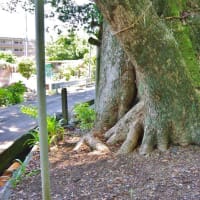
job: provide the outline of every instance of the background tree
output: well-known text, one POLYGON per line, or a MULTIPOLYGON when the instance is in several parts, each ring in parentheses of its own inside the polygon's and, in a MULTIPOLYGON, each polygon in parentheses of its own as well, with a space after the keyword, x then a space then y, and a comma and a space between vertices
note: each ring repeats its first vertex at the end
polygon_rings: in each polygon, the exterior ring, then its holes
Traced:
POLYGON ((86 40, 79 38, 75 33, 71 32, 70 33, 70 34, 66 36, 61 36, 54 42, 49 42, 46 47, 46 53, 48 57, 49 60, 71 60, 82 59, 84 56, 89 50, 88 51, 88 46, 86 40))
POLYGON ((57 14, 59 20, 69 25, 69 29, 76 30, 83 29, 87 32, 97 36, 98 38, 99 31, 99 27, 102 21, 102 16, 99 11, 96 5, 92 0, 88 3, 80 5, 78 5, 72 0, 49 0, 48 3, 54 8, 55 8, 54 12, 46 16, 49 17, 55 17, 55 14, 57 14))
POLYGON ((15 12, 19 9, 22 9, 26 11, 33 12, 35 7, 34 4, 34 0, 4 0, 3 2, 2 0, 0 7, 4 10, 11 12, 15 12))
POLYGON ((9 63, 15 63, 16 61, 16 56, 15 56, 10 52, 0 51, 0 60, 2 60, 9 63))

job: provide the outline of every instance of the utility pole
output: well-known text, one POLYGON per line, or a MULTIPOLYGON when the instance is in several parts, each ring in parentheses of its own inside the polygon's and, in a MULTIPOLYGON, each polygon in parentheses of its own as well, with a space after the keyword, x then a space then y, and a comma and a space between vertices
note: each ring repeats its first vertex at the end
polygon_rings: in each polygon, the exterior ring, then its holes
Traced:
POLYGON ((45 200, 51 200, 50 189, 49 164, 48 157, 48 137, 46 115, 46 98, 45 77, 45 49, 44 28, 44 0, 35 0, 35 16, 36 38, 36 54, 37 76, 37 83, 38 105, 38 112, 40 144, 40 161, 41 169, 42 191, 42 199, 45 200))
POLYGON ((26 58, 28 55, 28 21, 27 14, 27 10, 25 10, 25 53, 24 51, 26 58))

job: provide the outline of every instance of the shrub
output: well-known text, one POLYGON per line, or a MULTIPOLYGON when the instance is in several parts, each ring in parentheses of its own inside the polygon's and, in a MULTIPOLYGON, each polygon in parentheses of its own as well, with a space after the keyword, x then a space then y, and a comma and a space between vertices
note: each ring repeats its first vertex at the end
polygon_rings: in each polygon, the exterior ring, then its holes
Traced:
POLYGON ((80 128, 83 130, 88 130, 92 128, 94 124, 95 118, 95 113, 94 109, 91 108, 88 103, 79 103, 81 104, 77 104, 74 109, 75 114, 75 118, 79 121, 80 121, 80 128))
POLYGON ((10 51, 7 52, 3 51, 0 51, 0 60, 3 60, 9 63, 15 63, 16 61, 16 57, 13 53, 12 55, 12 52, 8 52, 10 51))
MULTIPOLYGON (((48 141, 49 145, 53 144, 57 144, 58 141, 63 139, 64 133, 64 129, 61 125, 60 121, 57 121, 55 114, 54 116, 47 116, 47 125, 48 137, 48 141)), ((38 116, 38 112, 36 107, 30 106, 31 107, 25 106, 21 106, 21 112, 30 116, 34 118, 37 118, 38 116)), ((32 132, 30 132, 30 133, 33 137, 34 138, 29 140, 29 144, 34 144, 39 142, 39 131, 40 130, 36 129, 32 132)))
POLYGON ((26 144, 30 146, 35 146, 33 145, 39 144, 39 133, 38 135, 39 131, 39 130, 36 129, 29 132, 29 133, 32 137, 32 138, 27 140, 25 143, 26 144))
POLYGON ((0 104, 1 108, 3 106, 8 106, 11 98, 11 93, 5 88, 0 88, 0 104))
POLYGON ((68 81, 69 81, 71 76, 71 72, 67 72, 63 75, 65 76, 65 80, 68 81))
POLYGON ((47 116, 47 123, 48 139, 48 143, 50 144, 54 144, 56 145, 58 141, 63 139, 64 133, 64 129, 61 124, 59 120, 58 122, 55 115, 53 116, 47 116))
POLYGON ((26 90, 26 88, 24 84, 20 81, 16 83, 14 83, 11 85, 7 87, 1 88, 0 89, 0 106, 5 106, 12 105, 23 102, 23 97, 26 90))
POLYGON ((29 79, 34 72, 35 72, 34 64, 32 60, 25 58, 27 59, 22 59, 18 64, 18 72, 24 77, 28 79, 29 79))
POLYGON ((11 94, 9 101, 11 101, 8 103, 13 105, 16 104, 23 102, 24 98, 23 99, 24 93, 25 93, 27 89, 24 84, 20 81, 19 82, 11 84, 11 85, 7 87, 7 89, 11 94))

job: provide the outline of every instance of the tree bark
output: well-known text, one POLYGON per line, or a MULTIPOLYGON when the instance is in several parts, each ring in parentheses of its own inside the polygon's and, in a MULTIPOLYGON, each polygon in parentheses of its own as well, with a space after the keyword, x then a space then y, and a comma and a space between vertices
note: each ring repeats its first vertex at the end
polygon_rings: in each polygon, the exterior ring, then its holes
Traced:
POLYGON ((116 38, 111 35, 110 27, 104 21, 103 28, 103 32, 101 49, 100 58, 100 68, 96 90, 97 95, 95 101, 97 117, 95 129, 99 131, 104 132, 113 126, 133 105, 136 94, 136 78, 135 71, 134 67, 126 55, 116 39, 116 38), (129 88, 129 90, 126 89, 129 88))
MULTIPOLYGON (((123 1, 117 0, 113 1, 105 0, 95 0, 105 18, 111 26, 113 34, 117 37, 126 53, 135 67, 140 79, 139 93, 142 94, 144 105, 144 133, 140 150, 142 154, 150 153, 155 146, 162 150, 166 150, 170 143, 182 145, 195 144, 200 144, 200 129, 199 102, 195 90, 191 75, 188 71, 188 66, 187 54, 182 52, 182 48, 180 42, 174 33, 169 28, 167 22, 159 17, 154 4, 149 0, 133 0, 123 1)), ((187 36, 186 32, 183 33, 187 36)))
MULTIPOLYGON (((78 151, 85 144, 90 147, 92 151, 95 151, 99 153, 105 153, 109 152, 108 147, 99 140, 97 138, 98 135, 101 138, 106 131, 112 127, 114 128, 109 131, 111 137, 108 141, 108 143, 112 141, 113 144, 118 141, 120 141, 120 137, 124 137, 124 145, 120 148, 119 152, 130 152, 136 146, 141 134, 144 132, 141 131, 142 127, 137 122, 136 126, 131 125, 132 118, 127 119, 126 114, 127 112, 132 113, 138 113, 140 124, 142 124, 143 118, 139 116, 143 114, 139 111, 144 107, 139 105, 139 109, 132 109, 132 111, 129 111, 133 106, 136 101, 137 94, 136 83, 136 78, 135 69, 133 65, 128 57, 123 50, 114 36, 112 36, 109 25, 105 22, 104 22, 101 30, 102 34, 100 46, 98 46, 98 50, 97 57, 98 61, 96 75, 96 88, 95 109, 97 114, 96 121, 94 129, 80 140, 77 144, 74 150, 78 151), (121 118, 123 118, 122 122, 126 120, 129 125, 122 131, 124 132, 119 133, 118 125, 121 118), (133 140, 127 139, 131 137, 136 139, 133 140)), ((108 132, 106 137, 108 138, 108 132)))
POLYGON ((200 7, 200 1, 194 1, 196 0, 190 1, 166 1, 162 2, 162 6, 158 3, 162 1, 153 0, 153 4, 158 15, 163 16, 160 18, 165 19, 167 27, 172 31, 176 41, 177 41, 181 53, 184 57, 185 62, 187 71, 191 77, 192 83, 197 89, 200 88, 200 64, 199 60, 200 48, 200 42, 199 38, 200 30, 200 16, 197 8, 200 7))

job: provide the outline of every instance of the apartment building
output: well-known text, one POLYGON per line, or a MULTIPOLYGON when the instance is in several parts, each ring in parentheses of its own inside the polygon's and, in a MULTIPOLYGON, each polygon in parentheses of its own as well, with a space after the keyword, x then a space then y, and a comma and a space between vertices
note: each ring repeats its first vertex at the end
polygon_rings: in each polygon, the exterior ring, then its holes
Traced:
POLYGON ((0 37, 0 51, 10 51, 15 55, 19 57, 24 56, 35 56, 35 41, 33 40, 27 40, 24 38, 20 38, 4 37, 0 37))

